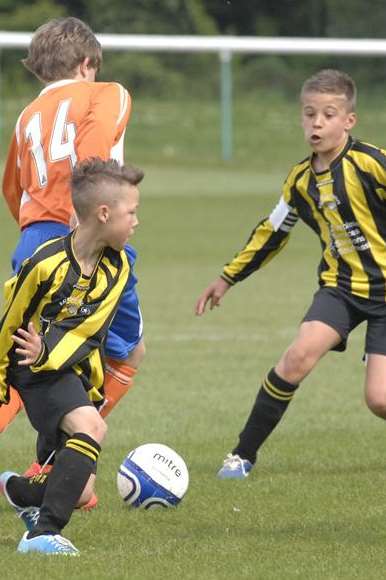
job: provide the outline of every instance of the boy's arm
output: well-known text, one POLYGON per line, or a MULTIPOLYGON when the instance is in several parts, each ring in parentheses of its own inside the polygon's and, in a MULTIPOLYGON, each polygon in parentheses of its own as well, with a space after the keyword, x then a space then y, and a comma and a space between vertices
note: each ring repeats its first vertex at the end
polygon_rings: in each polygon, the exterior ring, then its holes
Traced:
POLYGON ((382 201, 386 202, 386 150, 383 149, 379 149, 379 154, 372 168, 372 173, 375 178, 377 186, 375 187, 375 191, 378 196, 382 201))
POLYGON ((4 171, 2 187, 4 197, 11 213, 16 221, 19 222, 19 215, 20 203, 22 195, 22 189, 20 185, 20 174, 16 133, 14 132, 9 149, 4 171))
POLYGON ((230 286, 242 280, 266 264, 284 248, 288 241, 291 230, 298 220, 297 210, 287 203, 285 196, 284 194, 277 205, 268 218, 259 223, 252 232, 247 242, 240 252, 224 268, 221 276, 230 286))
POLYGON ((129 119, 131 111, 131 101, 130 96, 127 91, 118 83, 103 83, 99 90, 95 91, 88 115, 86 121, 77 136, 77 143, 78 161, 97 156, 103 159, 107 159, 111 157, 117 158, 120 163, 123 163, 123 141, 125 129, 129 119))
POLYGON ((267 263, 286 245, 291 230, 298 220, 297 211, 285 200, 290 199, 290 188, 286 183, 281 199, 268 218, 264 220, 254 229, 245 246, 224 269, 220 277, 213 281, 201 294, 196 304, 195 311, 197 315, 202 315, 209 301, 210 309, 219 306, 222 298, 232 285, 242 280, 267 263))
MULTIPOLYGON (((7 371, 11 358, 14 354, 15 350, 15 342, 14 337, 18 330, 25 324, 24 319, 27 309, 31 307, 32 300, 39 302, 40 297, 43 296, 46 291, 45 281, 40 268, 31 261, 27 261, 23 266, 19 274, 8 280, 4 285, 5 313, 0 323, 0 403, 6 402, 7 398, 8 388, 6 380, 7 371)), ((33 316, 33 311, 28 315, 33 316)))

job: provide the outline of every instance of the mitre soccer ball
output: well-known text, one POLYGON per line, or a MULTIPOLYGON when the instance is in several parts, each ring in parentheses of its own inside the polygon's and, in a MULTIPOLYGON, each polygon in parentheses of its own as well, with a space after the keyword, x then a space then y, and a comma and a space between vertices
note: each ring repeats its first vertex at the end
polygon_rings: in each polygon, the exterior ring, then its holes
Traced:
POLYGON ((187 467, 183 459, 172 449, 166 445, 149 443, 139 446, 129 453, 120 466, 117 476, 117 485, 119 494, 125 503, 133 507, 148 509, 159 507, 172 507, 177 506, 187 491, 189 483, 189 475, 187 467))

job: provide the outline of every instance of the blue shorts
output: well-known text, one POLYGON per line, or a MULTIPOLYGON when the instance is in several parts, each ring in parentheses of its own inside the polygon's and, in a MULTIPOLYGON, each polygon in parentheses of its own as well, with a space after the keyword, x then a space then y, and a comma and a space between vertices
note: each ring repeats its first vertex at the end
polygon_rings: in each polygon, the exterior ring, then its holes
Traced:
MULTIPOLYGON (((106 355, 115 359, 126 359, 141 339, 143 328, 142 318, 136 288, 137 279, 133 272, 137 252, 130 245, 125 245, 125 251, 131 266, 131 273, 114 318, 108 333, 105 348, 106 355)), ((69 226, 56 222, 36 222, 23 229, 19 241, 12 258, 13 273, 17 273, 21 267, 24 260, 32 255, 39 246, 49 240, 66 235, 70 232, 69 226)))

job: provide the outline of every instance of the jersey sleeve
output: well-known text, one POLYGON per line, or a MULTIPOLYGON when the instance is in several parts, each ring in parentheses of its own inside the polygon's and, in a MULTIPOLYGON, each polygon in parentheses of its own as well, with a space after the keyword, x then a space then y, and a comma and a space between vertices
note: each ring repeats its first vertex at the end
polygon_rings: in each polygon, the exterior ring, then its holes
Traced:
POLYGON ((17 222, 19 221, 19 212, 22 193, 22 189, 20 183, 20 164, 18 154, 18 145, 16 135, 16 133, 14 132, 9 149, 4 171, 2 184, 3 194, 5 200, 12 215, 17 222))
POLYGON ((112 156, 117 157, 117 152, 114 156, 114 151, 118 151, 122 159, 118 160, 123 163, 123 142, 124 134, 131 112, 131 99, 129 93, 123 86, 118 83, 102 83, 100 88, 96 82, 95 90, 92 94, 89 110, 85 121, 77 134, 77 146, 78 162, 91 157, 100 157, 105 160, 112 156))
POLYGON ((0 404, 7 401, 8 387, 6 377, 11 355, 13 354, 15 346, 12 336, 20 327, 26 328, 25 315, 31 304, 31 300, 39 302, 39 297, 42 297, 46 291, 45 278, 39 266, 35 264, 28 259, 24 264, 18 275, 13 277, 6 282, 4 286, 4 303, 5 313, 0 323, 0 404))
POLYGON ((291 181, 288 177, 283 188, 283 193, 278 203, 269 216, 263 220, 254 228, 245 245, 228 264, 224 267, 222 274, 223 279, 232 285, 244 279, 257 270, 264 266, 284 248, 288 241, 290 233, 292 229, 298 221, 298 216, 296 208, 291 203, 291 181))
POLYGON ((378 197, 384 202, 386 202, 386 151, 383 149, 379 149, 374 157, 373 163, 370 171, 372 174, 375 181, 375 192, 378 197))

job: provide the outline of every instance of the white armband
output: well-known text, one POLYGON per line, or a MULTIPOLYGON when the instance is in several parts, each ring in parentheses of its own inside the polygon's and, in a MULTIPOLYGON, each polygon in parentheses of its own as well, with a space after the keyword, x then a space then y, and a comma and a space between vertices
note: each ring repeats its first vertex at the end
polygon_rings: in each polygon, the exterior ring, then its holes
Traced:
POLYGON ((273 227, 274 231, 278 231, 280 229, 284 231, 289 232, 296 223, 298 219, 297 213, 292 207, 288 205, 282 196, 274 209, 269 216, 269 220, 273 227))

